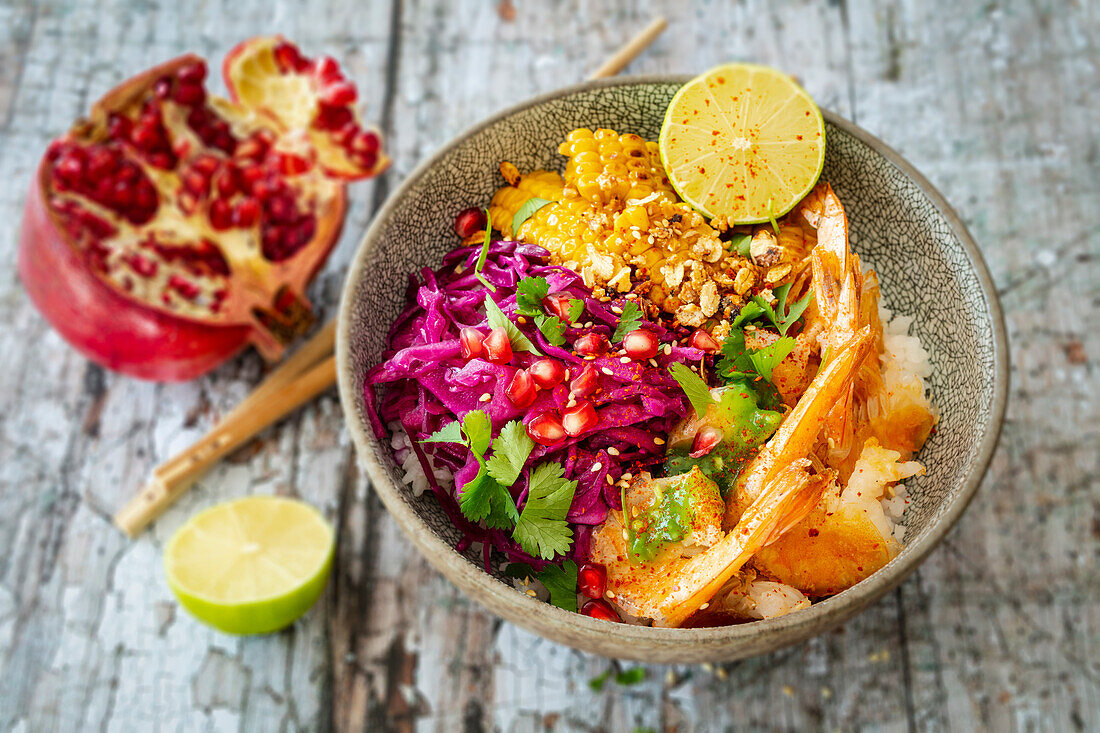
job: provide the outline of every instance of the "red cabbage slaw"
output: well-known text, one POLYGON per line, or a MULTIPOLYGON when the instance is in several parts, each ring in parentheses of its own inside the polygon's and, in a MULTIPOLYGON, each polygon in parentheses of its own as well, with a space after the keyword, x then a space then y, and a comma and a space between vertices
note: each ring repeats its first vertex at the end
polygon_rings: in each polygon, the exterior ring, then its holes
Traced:
POLYGON ((489 571, 491 550, 495 548, 511 561, 526 562, 539 569, 548 563, 523 551, 507 531, 482 528, 462 515, 455 494, 437 482, 433 467, 453 472, 456 493, 477 474, 480 465, 469 449, 457 443, 419 443, 438 429, 474 410, 483 410, 491 419, 494 438, 507 421, 520 418, 525 425, 547 410, 564 411, 569 399, 568 382, 540 392, 531 406, 518 411, 504 393, 515 372, 543 357, 516 351, 510 364, 499 365, 480 358, 464 360, 458 334, 463 327, 489 328, 483 305, 487 294, 547 358, 559 359, 574 376, 590 362, 597 370, 600 386, 590 398, 599 417, 595 428, 550 446, 536 445, 511 491, 519 509, 523 508, 531 468, 549 458, 564 465, 565 477, 579 482, 566 518, 573 530, 574 542, 567 557, 583 563, 592 529, 604 521, 610 508, 621 509, 618 481, 623 473, 661 462, 664 455, 664 438, 689 408, 681 388, 667 371, 671 362, 698 363, 705 356, 701 350, 678 345, 689 333, 682 327, 671 329, 646 319, 640 325, 654 334, 662 345, 653 360, 624 362, 614 350, 588 361, 565 347, 589 332, 611 338, 626 298, 604 301, 593 296, 576 272, 546 263, 549 253, 540 246, 498 240, 490 245, 481 276, 497 289, 492 293, 475 275, 474 266, 482 247, 463 247, 445 255, 441 269, 410 275, 405 308, 390 329, 383 361, 368 372, 363 389, 368 415, 378 439, 387 437, 386 423, 399 421, 410 438, 413 449, 435 496, 464 537, 457 549, 462 552, 475 542, 483 543, 485 568, 489 571), (547 279, 550 293, 564 293, 585 303, 584 324, 566 325, 564 346, 553 346, 533 324, 516 319, 516 286, 521 278, 536 276, 547 279))

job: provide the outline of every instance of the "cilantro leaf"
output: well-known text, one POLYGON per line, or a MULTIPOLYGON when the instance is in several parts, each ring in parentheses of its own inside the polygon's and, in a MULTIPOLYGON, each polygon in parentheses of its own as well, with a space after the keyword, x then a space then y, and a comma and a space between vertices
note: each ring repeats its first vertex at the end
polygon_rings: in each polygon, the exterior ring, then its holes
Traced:
POLYGON ((517 210, 513 217, 512 224, 512 236, 518 238, 519 229, 527 219, 544 206, 553 202, 552 201, 532 196, 517 210))
POLYGON ((759 349, 750 350, 747 355, 757 373, 764 377, 768 382, 772 382, 772 376, 774 368, 794 349, 796 342, 793 337, 784 336, 773 343, 759 349))
POLYGON ((438 430, 428 437, 421 440, 421 443, 437 442, 465 444, 465 440, 462 434, 460 425, 458 421, 452 421, 438 430))
POLYGON ((491 219, 488 209, 485 209, 486 216, 485 235, 483 245, 475 264, 474 273, 477 279, 488 289, 494 293, 496 290, 495 286, 488 282, 481 274, 486 260, 489 247, 490 247, 492 226, 491 219))
POLYGON ((583 300, 577 299, 570 299, 569 304, 569 309, 568 314, 570 323, 578 323, 585 310, 585 305, 583 300))
POLYGON ((705 381, 689 367, 682 363, 676 362, 669 365, 669 373, 679 384, 688 398, 697 415, 701 417, 706 413, 707 409, 714 401, 711 395, 710 390, 705 381))
POLYGON ((750 255, 750 247, 752 238, 750 234, 741 233, 739 234, 733 234, 727 243, 727 247, 730 251, 746 257, 750 255))
POLYGON ((517 520, 519 515, 515 503, 507 489, 488 474, 484 464, 476 476, 464 485, 458 496, 459 505, 463 515, 472 521, 485 521, 490 528, 507 529, 517 520))
POLYGON ((466 442, 471 451, 479 457, 483 456, 490 446, 492 429, 490 417, 482 410, 472 410, 464 416, 462 424, 462 432, 466 438, 466 442))
POLYGON ((572 560, 566 560, 561 567, 554 565, 549 565, 535 575, 538 579, 547 589, 550 595, 549 602, 553 605, 572 612, 577 612, 577 587, 578 565, 572 560))
POLYGON ((788 308, 787 299, 791 285, 788 283, 775 289, 773 293, 777 300, 777 307, 773 308, 768 300, 760 296, 754 296, 753 300, 742 309, 742 315, 749 309, 754 314, 742 320, 740 314, 734 322, 735 326, 745 321, 750 320, 760 314, 766 315, 769 321, 776 327, 780 334, 785 336, 790 327, 801 317, 813 296, 812 291, 808 292, 804 297, 788 308))
POLYGON ((629 333, 637 329, 641 325, 642 319, 641 311, 637 304, 632 301, 627 301, 620 316, 620 319, 612 337, 612 342, 619 342, 629 333))
POLYGON ((744 376, 752 378, 756 376, 751 360, 748 358, 744 332, 739 327, 730 331, 723 343, 721 350, 721 357, 718 363, 717 368, 719 377, 727 381, 739 376, 744 376))
POLYGON ((564 325, 560 319, 556 316, 551 317, 540 316, 535 319, 540 331, 549 343, 555 346, 559 346, 565 343, 564 330, 564 325))
POLYGON ((493 454, 488 460, 486 464, 489 475, 504 486, 510 486, 515 483, 534 446, 533 442, 520 421, 514 420, 506 424, 492 444, 493 454))
POLYGON ((605 684, 612 675, 612 670, 608 668, 608 670, 595 677, 591 678, 588 682, 590 688, 595 692, 601 692, 605 684))
POLYGON ((523 315, 532 316, 543 315, 543 300, 549 293, 549 285, 546 279, 540 276, 524 277, 517 282, 516 291, 516 312, 523 315))
POLYGON ((615 681, 620 685, 631 685, 639 683, 645 679, 647 674, 644 667, 638 666, 619 672, 615 677, 615 681))
POLYGON ((548 560, 568 551, 572 541, 572 531, 565 518, 578 483, 564 478, 564 466, 555 462, 545 462, 531 471, 527 499, 512 536, 520 545, 524 551, 548 560))
POLYGON ((491 296, 486 294, 485 306, 488 322, 491 327, 505 329, 509 337, 513 351, 527 351, 538 356, 542 355, 535 346, 503 312, 497 304, 493 301, 491 296))
POLYGON ((738 315, 732 322, 731 327, 736 328, 747 322, 751 321, 766 313, 765 309, 758 303, 754 300, 747 303, 742 307, 738 315))

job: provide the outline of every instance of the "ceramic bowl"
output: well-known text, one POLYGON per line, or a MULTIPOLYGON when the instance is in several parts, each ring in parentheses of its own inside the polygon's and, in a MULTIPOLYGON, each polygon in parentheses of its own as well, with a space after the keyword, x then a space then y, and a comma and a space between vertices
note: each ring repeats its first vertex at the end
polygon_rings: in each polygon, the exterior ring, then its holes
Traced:
POLYGON ((389 199, 366 234, 350 268, 339 313, 337 359, 342 406, 361 461, 381 499, 411 541, 435 567, 472 598, 504 618, 549 639, 603 655, 654 662, 692 662, 728 660, 771 651, 830 629, 879 599, 912 572, 956 522, 977 489, 996 444, 1006 401, 1008 355, 1001 312, 989 273, 969 233, 945 200, 914 168, 883 143, 852 124, 826 111, 827 151, 823 179, 831 183, 848 210, 852 248, 881 275, 883 301, 892 311, 915 316, 913 330, 930 352, 935 371, 929 382, 941 422, 919 456, 928 474, 906 482, 913 500, 902 522, 907 526, 904 549, 892 562, 866 580, 807 609, 775 619, 719 628, 670 629, 614 624, 571 613, 532 599, 483 569, 476 553, 459 554, 454 548, 460 536, 429 492, 418 499, 403 485, 387 441, 376 440, 364 415, 363 384, 365 372, 380 361, 388 326, 402 309, 408 274, 425 266, 434 268, 457 242, 452 228, 455 213, 470 206, 484 206, 502 183, 498 163, 510 160, 523 172, 538 168, 563 169, 557 147, 571 129, 606 127, 656 140, 668 101, 688 78, 664 76, 590 82, 540 96, 501 113, 463 133, 418 167, 389 199))

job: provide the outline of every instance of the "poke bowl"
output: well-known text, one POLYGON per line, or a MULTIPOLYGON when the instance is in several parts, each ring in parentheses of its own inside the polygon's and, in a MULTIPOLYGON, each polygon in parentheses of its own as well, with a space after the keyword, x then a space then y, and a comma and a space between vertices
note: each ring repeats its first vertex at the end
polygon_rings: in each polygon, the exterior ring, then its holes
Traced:
MULTIPOLYGON (((592 81, 534 98, 484 121, 447 144, 411 174, 377 214, 349 269, 339 313, 336 355, 341 401, 359 457, 379 497, 407 536, 432 565, 469 596, 496 614, 545 638, 606 656, 660 663, 732 660, 763 653, 813 637, 845 621, 884 595, 913 571, 952 527, 975 494, 995 447, 1004 413, 1007 389, 1007 343, 993 282, 969 233, 942 196, 909 164, 873 136, 828 111, 823 112, 825 147, 821 181, 829 183, 813 191, 834 194, 843 204, 842 217, 854 260, 876 273, 884 316, 904 315, 886 325, 886 331, 910 340, 929 368, 922 367, 919 394, 929 393, 925 424, 915 456, 903 456, 898 466, 914 466, 905 475, 904 491, 874 496, 905 503, 882 536, 895 547, 874 569, 861 567, 858 581, 808 594, 815 598, 812 604, 797 591, 797 610, 744 616, 745 623, 694 623, 711 599, 700 607, 696 598, 690 619, 673 612, 661 623, 661 615, 638 612, 625 598, 617 599, 602 576, 597 594, 587 593, 581 577, 571 608, 576 609, 577 599, 587 608, 603 604, 581 614, 546 602, 548 589, 513 571, 528 545, 521 548, 506 536, 498 548, 490 538, 502 536, 484 523, 473 539, 454 502, 449 503, 431 479, 434 490, 414 489, 409 462, 415 460, 407 436, 404 441, 379 417, 378 397, 367 380, 377 380, 379 367, 397 348, 391 342, 399 326, 390 327, 416 298, 416 285, 468 276, 466 269, 484 266, 486 254, 470 239, 462 253, 452 253, 463 244, 456 235, 456 214, 471 207, 501 206, 500 192, 516 184, 518 171, 563 171, 566 161, 558 147, 576 130, 613 130, 657 141, 671 100, 690 78, 677 75, 592 81), (592 600, 606 589, 613 603, 592 600), (418 275, 410 288, 410 274, 418 275)), ((576 530, 570 555, 583 564, 578 551, 583 535, 587 549, 616 516, 623 522, 622 537, 628 539, 627 498, 637 480, 621 466, 612 476, 605 464, 621 450, 604 447, 583 468, 607 480, 595 509, 571 510, 580 514, 597 510, 597 526, 570 525, 576 530)), ((558 286, 543 255, 546 251, 528 244, 493 244, 490 267, 514 287, 515 277, 506 274, 510 268, 545 274, 558 286)), ((614 322, 603 333, 608 356, 642 373, 655 374, 677 358, 670 347, 687 348, 689 328, 678 319, 672 322, 682 331, 661 337, 677 340, 657 346, 660 363, 643 353, 640 365, 626 363, 631 360, 626 344, 615 352, 614 322)), ((807 373, 809 395, 825 371, 839 369, 839 350, 824 349, 807 373)), ((591 293, 607 294, 590 302, 589 315, 563 319, 566 327, 593 326, 581 322, 598 310, 602 299, 620 315, 627 301, 613 300, 611 288, 591 293)), ((432 440, 477 442, 457 423, 440 426, 432 440), (454 436, 441 436, 453 427, 454 436)), ((509 215, 499 231, 517 234, 533 214, 489 207, 509 215)), ((770 589, 776 579, 785 580, 779 564, 763 565, 760 577, 770 589)), ((569 436, 576 435, 567 422, 578 396, 568 390, 568 409, 563 403, 556 429, 564 422, 569 436)), ((551 436, 548 442, 526 420, 527 434, 535 438, 535 456, 563 435, 551 436)), ((514 384, 490 388, 478 403, 507 393, 515 406, 514 384)), ((478 356, 493 334, 479 336, 465 359, 478 356)), ((575 289, 588 285, 589 272, 566 281, 575 289)), ((702 361, 708 363, 706 342, 692 335, 690 345, 703 350, 702 361)), ((739 602, 754 608, 764 600, 746 596, 743 587, 739 602)), ((691 415, 683 394, 671 412, 691 415)), ((414 410, 416 394, 391 411, 414 410)), ((751 261, 748 235, 744 235, 743 261, 751 261)), ((565 376, 575 376, 586 362, 576 361, 565 376)), ((699 351, 687 351, 684 362, 698 361, 699 351)), ((813 287, 808 264, 802 288, 813 287)), ((696 427, 693 457, 704 429, 696 427)), ((455 357, 450 351, 440 356, 425 356, 426 360, 455 357)), ((760 542, 775 543, 779 529, 760 542)), ((793 306, 776 303, 780 316, 793 306)), ((610 445, 593 434, 596 447, 610 445)), ((527 488, 514 501, 527 502, 527 488)), ((431 440, 423 435, 415 441, 422 446, 431 440)), ((849 462, 846 473, 861 472, 849 462)), ((789 399, 787 416, 797 411, 789 399)), ((541 335, 532 339, 547 349, 541 335)), ((762 291, 775 303, 770 287, 762 291)), ((834 395, 817 401, 837 402, 834 395)), ((527 320, 518 320, 533 335, 527 320)), ((549 400, 549 388, 538 399, 549 400)))

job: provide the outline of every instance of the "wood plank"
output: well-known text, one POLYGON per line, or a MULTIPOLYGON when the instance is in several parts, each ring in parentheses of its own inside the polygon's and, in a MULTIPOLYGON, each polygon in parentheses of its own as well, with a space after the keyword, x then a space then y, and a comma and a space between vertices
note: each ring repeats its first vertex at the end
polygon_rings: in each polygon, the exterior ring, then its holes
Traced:
MULTIPOLYGON (((1006 308, 1014 365, 1009 421, 985 487, 946 543, 894 594, 839 630, 790 649, 723 667, 652 665, 639 685, 589 690, 587 682, 613 664, 551 643, 500 621, 465 598, 413 551, 359 474, 334 395, 325 397, 213 472, 142 539, 131 544, 109 527, 109 516, 162 458, 196 438, 260 379, 261 362, 250 354, 189 385, 155 386, 116 377, 82 361, 35 315, 13 275, 0 281, 0 510, 0 729, 104 728, 534 730, 881 729, 1088 729, 1100 723, 1096 486, 1100 433, 1096 371, 1100 340, 1090 328, 1100 300, 1097 131, 1100 20, 1087 4, 992 3, 751 0, 731 6, 658 2, 643 11, 631 3, 516 3, 511 21, 497 3, 423 1, 358 4, 131 5, 68 1, 39 7, 17 2, 0 7, 0 216, 17 221, 28 179, 47 140, 125 73, 191 48, 216 58, 248 33, 272 28, 348 61, 375 118, 385 120, 396 165, 382 182, 355 186, 344 238, 310 292, 323 318, 333 313, 346 265, 374 207, 415 163, 468 125, 525 97, 579 80, 656 11, 670 17, 670 29, 628 72, 691 72, 732 57, 775 64, 799 76, 821 104, 855 120, 910 158, 954 202, 987 256, 1006 308), (161 578, 160 549, 171 532, 202 506, 246 493, 296 494, 321 507, 342 532, 337 569, 324 602, 288 632, 259 639, 232 639, 204 629, 177 608, 161 578)), ((12 262, 17 231, 0 229, 0 244, 12 262)))

